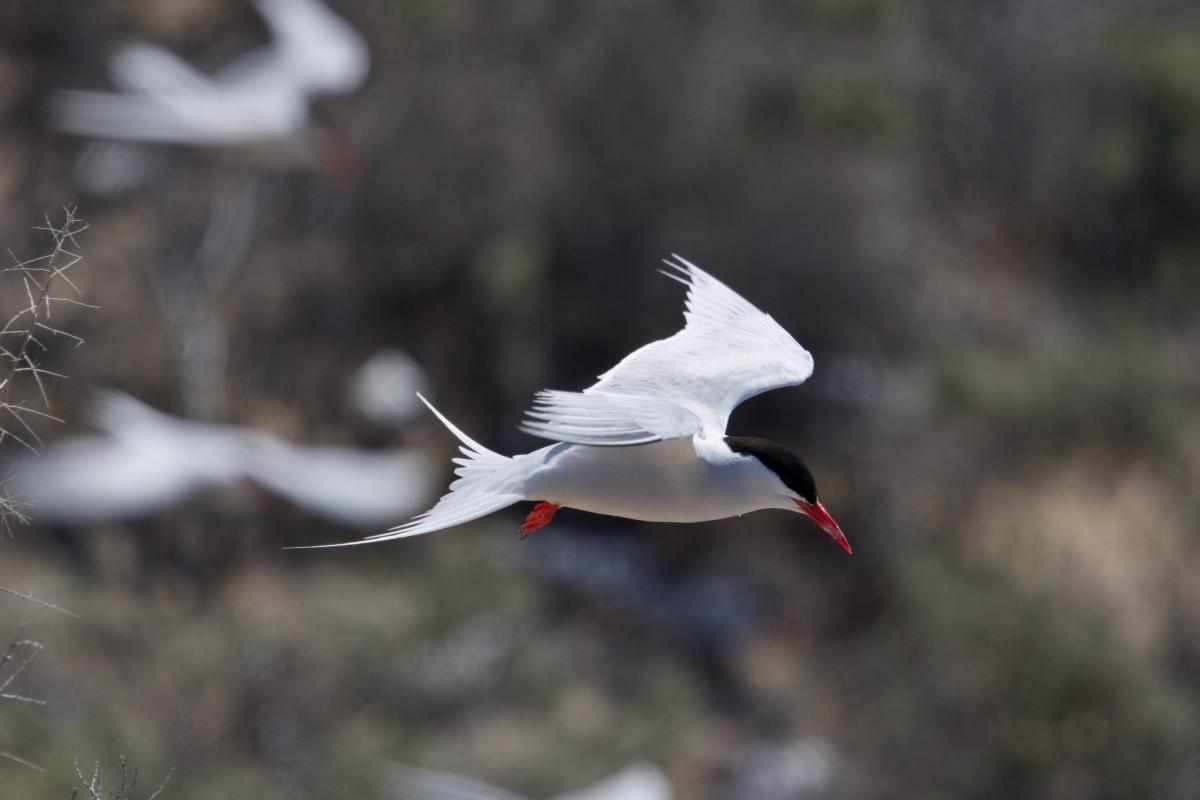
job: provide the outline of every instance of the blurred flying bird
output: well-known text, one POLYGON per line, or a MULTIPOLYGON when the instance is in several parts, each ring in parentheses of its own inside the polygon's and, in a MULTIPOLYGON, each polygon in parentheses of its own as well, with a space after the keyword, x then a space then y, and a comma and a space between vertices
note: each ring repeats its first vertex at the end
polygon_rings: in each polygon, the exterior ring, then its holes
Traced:
POLYGON ((771 318, 694 264, 674 255, 663 273, 688 287, 684 328, 673 336, 641 347, 600 377, 598 382, 582 392, 547 390, 539 392, 522 430, 557 444, 511 458, 492 452, 471 439, 426 401, 431 411, 462 443, 457 480, 431 510, 408 523, 359 541, 325 545, 331 547, 370 543, 428 533, 473 520, 523 500, 538 501, 522 527, 525 536, 549 523, 560 506, 646 521, 695 522, 737 516, 760 509, 783 509, 806 514, 850 553, 851 548, 837 523, 819 502, 813 477, 799 457, 767 439, 725 435, 729 415, 741 401, 771 389, 803 383, 813 371, 813 357, 771 318))
MULTIPOLYGON (((202 73, 170 51, 150 43, 134 42, 119 50, 110 63, 110 77, 121 92, 68 90, 56 92, 50 103, 52 126, 72 134, 114 140, 195 145, 224 145, 290 142, 300 147, 314 143, 302 141, 311 131, 309 101, 314 94, 350 92, 362 84, 368 71, 368 53, 362 37, 318 0, 256 0, 255 4, 271 32, 272 43, 244 55, 212 75, 202 73)), ((337 154, 321 154, 332 159, 337 154)))
POLYGON ((349 525, 368 525, 395 518, 398 513, 410 513, 435 492, 431 464, 419 453, 405 450, 371 451, 350 448, 299 446, 259 433, 247 434, 246 474, 249 479, 312 513, 349 525))
POLYGON ((18 467, 17 489, 39 517, 51 520, 83 522, 136 517, 178 502, 196 492, 249 480, 320 516, 353 525, 376 524, 417 508, 433 490, 428 462, 420 454, 408 451, 375 452, 333 447, 303 447, 254 430, 184 420, 163 414, 124 394, 108 393, 97 404, 96 423, 108 435, 82 438, 56 445, 18 467))
MULTIPOLYGON (((395 770, 391 782, 392 791, 389 796, 397 800, 527 800, 520 795, 456 774, 401 766, 395 770)), ((630 766, 604 781, 586 788, 555 796, 552 800, 672 800, 673 795, 663 772, 653 764, 639 763, 630 766)))
POLYGON ((95 424, 108 435, 81 438, 55 445, 20 465, 16 472, 18 489, 39 516, 47 519, 79 522, 133 517, 180 501, 203 488, 232 484, 242 476, 241 439, 229 429, 191 423, 162 414, 126 395, 111 392, 100 397, 95 410, 95 424))
POLYGON ((756 800, 821 800, 832 797, 862 796, 861 785, 856 783, 856 778, 861 778, 863 771, 852 769, 843 756, 826 740, 807 737, 787 742, 760 742, 749 745, 739 753, 726 786, 715 794, 711 800, 742 800, 747 797, 756 800))

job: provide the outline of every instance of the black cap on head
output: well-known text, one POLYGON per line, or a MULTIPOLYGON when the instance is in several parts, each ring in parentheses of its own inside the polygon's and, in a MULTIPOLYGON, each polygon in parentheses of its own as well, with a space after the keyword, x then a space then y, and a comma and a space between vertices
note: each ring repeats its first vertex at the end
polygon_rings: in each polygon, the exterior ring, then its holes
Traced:
POLYGON ((763 438, 753 437, 727 436, 725 442, 732 452, 757 458, 762 464, 776 474, 785 485, 808 503, 816 503, 817 498, 815 482, 811 473, 801 459, 779 444, 763 438))

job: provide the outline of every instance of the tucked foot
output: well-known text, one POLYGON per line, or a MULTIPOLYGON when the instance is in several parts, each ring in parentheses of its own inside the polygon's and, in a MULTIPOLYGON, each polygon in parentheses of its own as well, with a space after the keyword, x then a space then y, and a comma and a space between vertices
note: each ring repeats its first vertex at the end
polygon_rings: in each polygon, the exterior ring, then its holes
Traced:
POLYGON ((536 505, 527 517, 522 526, 522 540, 535 531, 551 522, 556 512, 562 506, 549 502, 541 502, 536 505))

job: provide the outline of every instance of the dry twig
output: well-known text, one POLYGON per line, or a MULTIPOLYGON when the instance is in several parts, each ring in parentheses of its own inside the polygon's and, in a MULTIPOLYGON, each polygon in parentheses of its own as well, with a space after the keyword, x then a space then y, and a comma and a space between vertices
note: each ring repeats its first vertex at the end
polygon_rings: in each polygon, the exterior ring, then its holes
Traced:
POLYGON ((78 614, 48 601, 39 598, 29 593, 17 591, 0 585, 0 593, 5 593, 33 603, 42 607, 56 611, 70 617, 77 619, 80 618, 78 614))
POLYGON ((9 688, 15 680, 36 658, 45 646, 34 640, 23 638, 24 626, 21 626, 5 651, 0 656, 0 699, 22 702, 38 705, 44 705, 46 701, 10 692, 9 688), (14 665, 5 677, 3 672, 8 669, 10 664, 14 665), (22 658, 21 651, 25 651, 22 658))
MULTIPOLYGON (((44 367, 42 361, 51 340, 66 339, 76 347, 84 343, 82 338, 59 327, 54 311, 62 304, 91 307, 80 299, 81 291, 70 274, 82 259, 76 238, 88 225, 77 218, 75 206, 65 206, 63 223, 57 226, 46 216, 45 225, 34 229, 47 232, 53 243, 49 252, 28 260, 19 259, 9 251, 13 264, 0 269, 0 289, 14 288, 20 303, 15 310, 0 312, 0 319, 6 319, 0 330, 0 445, 9 440, 33 452, 42 442, 34 424, 41 420, 62 421, 50 413, 50 401, 45 379, 66 377, 44 367)), ((0 529, 10 534, 13 522, 24 524, 29 520, 22 502, 9 490, 10 474, 0 480, 0 529)))
MULTIPOLYGON (((129 764, 129 752, 120 755, 121 780, 118 787, 106 791, 101 780, 99 762, 95 763, 90 776, 85 776, 76 757, 75 763, 75 771, 84 793, 82 796, 83 800, 135 800, 134 793, 139 776, 138 768, 129 764)), ((157 788, 145 800, 157 800, 163 792, 175 771, 171 769, 157 788)), ((77 800, 80 796, 77 786, 70 795, 71 800, 77 800)))

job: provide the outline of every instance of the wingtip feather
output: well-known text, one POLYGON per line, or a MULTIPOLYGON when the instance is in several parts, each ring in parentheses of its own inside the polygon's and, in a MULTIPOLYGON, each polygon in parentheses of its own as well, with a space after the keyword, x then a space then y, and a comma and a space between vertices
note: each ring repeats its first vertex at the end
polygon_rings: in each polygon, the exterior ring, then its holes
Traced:
MULTIPOLYGON (((670 279, 686 286, 690 286, 690 281, 679 275, 662 269, 657 269, 656 271, 670 279)), ((664 263, 671 263, 666 261, 664 259, 664 263)))
POLYGON ((663 259, 663 263, 692 279, 698 276, 708 275, 705 271, 689 260, 681 255, 673 252, 668 259, 663 259))

